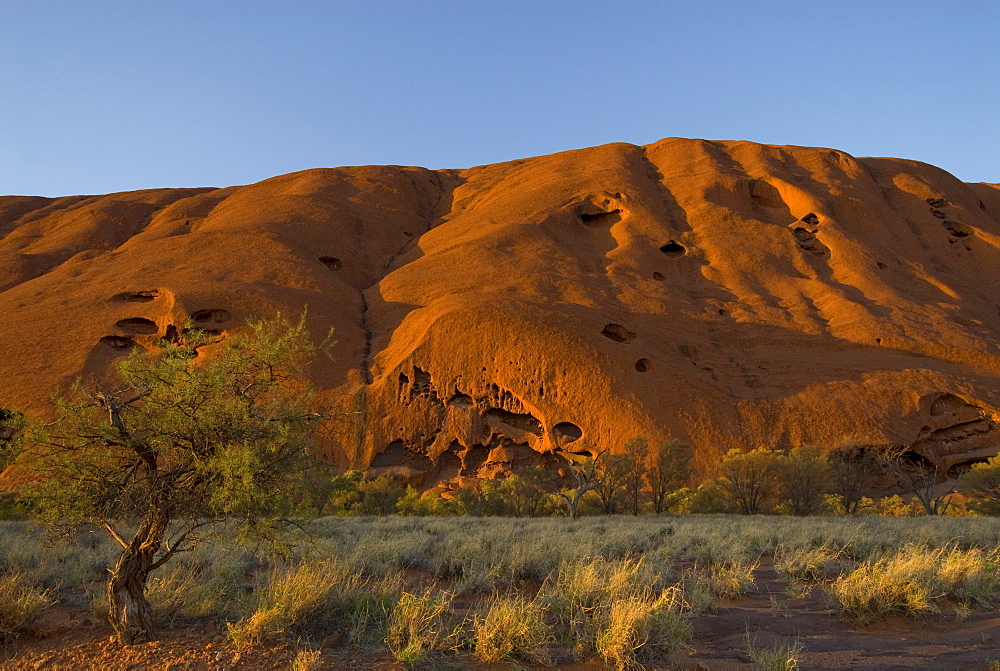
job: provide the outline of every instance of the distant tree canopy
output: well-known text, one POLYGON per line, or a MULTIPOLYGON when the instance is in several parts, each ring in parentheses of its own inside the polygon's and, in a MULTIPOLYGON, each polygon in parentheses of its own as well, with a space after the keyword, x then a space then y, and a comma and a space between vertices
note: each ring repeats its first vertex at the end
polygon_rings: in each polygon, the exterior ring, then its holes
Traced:
POLYGON ((22 464, 42 478, 21 493, 38 519, 57 535, 68 535, 85 526, 103 529, 122 546, 121 554, 109 574, 109 618, 120 641, 130 644, 151 638, 154 628, 144 590, 149 573, 198 542, 217 522, 232 521, 246 533, 267 536, 288 508, 291 484, 311 455, 311 434, 321 417, 313 411, 313 394, 302 371, 315 352, 302 317, 296 324, 281 318, 253 323, 201 357, 199 351, 211 343, 206 333, 189 329, 178 342, 161 341, 159 351, 151 354, 137 348, 117 364, 115 381, 107 386, 78 384, 56 402, 57 420, 47 425, 28 425, 19 442, 22 464))

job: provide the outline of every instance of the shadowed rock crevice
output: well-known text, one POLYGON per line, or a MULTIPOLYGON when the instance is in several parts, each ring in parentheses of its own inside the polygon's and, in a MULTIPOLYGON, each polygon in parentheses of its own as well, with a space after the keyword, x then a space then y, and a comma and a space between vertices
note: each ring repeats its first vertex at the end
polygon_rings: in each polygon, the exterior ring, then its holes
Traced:
POLYGON ((343 263, 341 259, 329 256, 324 256, 319 258, 319 261, 332 270, 339 270, 343 268, 343 263))
POLYGON ((665 255, 672 258, 683 256, 686 252, 686 247, 673 240, 671 240, 660 247, 660 251, 665 255))
POLYGON ((112 300, 126 302, 151 302, 157 299, 160 295, 160 290, 152 289, 154 290, 131 291, 118 293, 112 296, 112 300))
POLYGON ((132 338, 123 336, 110 335, 100 338, 100 342, 114 350, 119 351, 127 351, 138 345, 132 338))
POLYGON ((136 317, 123 319, 116 322, 115 326, 129 333, 135 334, 152 335, 158 333, 159 329, 155 322, 149 319, 136 317))
POLYGON ((616 342, 625 343, 635 338, 636 337, 636 333, 630 331, 622 325, 615 323, 608 323, 601 332, 601 335, 616 342))

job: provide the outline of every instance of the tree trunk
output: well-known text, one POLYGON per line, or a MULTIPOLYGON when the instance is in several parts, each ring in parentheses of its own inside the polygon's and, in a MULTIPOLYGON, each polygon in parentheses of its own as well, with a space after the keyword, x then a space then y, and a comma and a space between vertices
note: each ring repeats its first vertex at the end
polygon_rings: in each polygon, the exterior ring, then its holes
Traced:
POLYGON ((146 590, 146 582, 152 561, 152 554, 142 548, 135 550, 131 546, 123 551, 111 573, 107 588, 109 601, 109 620, 120 642, 124 645, 130 645, 151 640, 154 632, 151 609, 145 594, 146 590))
POLYGON ((170 515, 166 508, 160 504, 160 497, 154 494, 152 498, 151 509, 143 520, 138 530, 124 549, 111 573, 107 588, 109 601, 109 620, 123 646, 152 640, 154 634, 152 612, 146 596, 146 586, 149 573, 167 558, 169 554, 157 561, 156 557, 169 524, 170 515))

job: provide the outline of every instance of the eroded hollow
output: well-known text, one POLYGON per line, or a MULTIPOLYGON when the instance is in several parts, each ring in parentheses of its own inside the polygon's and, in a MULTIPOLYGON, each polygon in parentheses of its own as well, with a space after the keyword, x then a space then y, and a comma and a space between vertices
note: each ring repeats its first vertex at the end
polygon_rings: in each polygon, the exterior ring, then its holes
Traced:
POLYGON ((125 331, 136 334, 152 335, 158 333, 159 329, 153 320, 138 318, 128 318, 117 321, 115 326, 125 331))
POLYGON ((446 403, 450 406, 466 409, 471 408, 474 404, 472 397, 466 394, 456 392, 446 403))
POLYGON ((99 342, 100 342, 118 351, 124 351, 136 346, 136 342, 132 338, 121 336, 110 335, 102 337, 99 342))
POLYGON ((971 234, 971 230, 964 225, 958 222, 946 220, 942 223, 953 237, 959 238, 963 238, 967 237, 971 234))
POLYGON ((936 198, 930 197, 926 199, 927 204, 934 208, 941 208, 946 206, 950 203, 944 198, 936 198))
POLYGON ((581 222, 589 226, 596 226, 611 225, 622 220, 622 212, 619 208, 606 212, 601 212, 589 214, 585 213, 580 215, 581 222))
POLYGON ((226 309, 204 309, 195 312, 191 315, 191 319, 195 322, 200 323, 209 322, 222 323, 227 321, 231 318, 231 314, 226 309))
POLYGON ((645 358, 641 358, 635 362, 635 370, 638 372, 647 372, 651 368, 651 364, 649 360, 645 358))
POLYGON ((498 408, 491 408, 484 413, 484 417, 494 419, 499 422, 525 432, 541 435, 542 431, 542 424, 538 419, 529 414, 524 414, 514 413, 498 408))
POLYGON ((574 423, 568 421, 557 423, 553 428, 553 434, 558 440, 566 442, 572 442, 578 440, 582 437, 583 433, 582 429, 574 423))
POLYGON ((653 272, 652 276, 652 280, 653 279, 657 281, 662 281, 664 280, 664 276, 662 273, 658 272, 653 272))
POLYGON ((343 262, 338 258, 328 256, 319 257, 319 261, 325 265, 332 270, 340 270, 343 266, 343 262))
POLYGON ((801 221, 807 224, 814 225, 819 224, 819 217, 814 213, 810 213, 801 218, 801 221))
POLYGON ((672 240, 660 247, 660 251, 669 257, 678 257, 684 255, 687 249, 676 241, 672 240))
POLYGON ((614 323, 609 323, 604 328, 601 333, 605 337, 620 343, 628 342, 630 340, 636 337, 635 333, 630 331, 622 325, 614 323))
POLYGON ((127 302, 150 302, 159 297, 159 290, 146 290, 144 291, 132 291, 119 293, 112 296, 112 300, 127 302))

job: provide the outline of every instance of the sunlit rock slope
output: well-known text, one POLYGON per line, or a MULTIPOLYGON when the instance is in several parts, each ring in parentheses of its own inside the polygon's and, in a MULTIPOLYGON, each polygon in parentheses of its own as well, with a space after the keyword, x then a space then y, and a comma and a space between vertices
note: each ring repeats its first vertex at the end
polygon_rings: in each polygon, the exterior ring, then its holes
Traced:
POLYGON ((853 157, 836 150, 669 138, 645 147, 615 144, 463 170, 432 170, 388 166, 305 170, 243 187, 151 190, 100 196, 0 197, 0 406, 42 414, 52 391, 80 376, 99 376, 132 346, 148 347, 192 321, 225 336, 252 315, 307 313, 315 337, 335 328, 334 359, 318 361, 311 374, 328 402, 346 413, 321 445, 330 461, 404 476, 425 487, 503 472, 521 463, 554 463, 553 449, 620 451, 631 437, 688 440, 703 472, 728 448, 744 446, 905 444, 945 468, 996 453, 1000 438, 1000 185, 963 183, 939 168, 909 160, 853 157))

